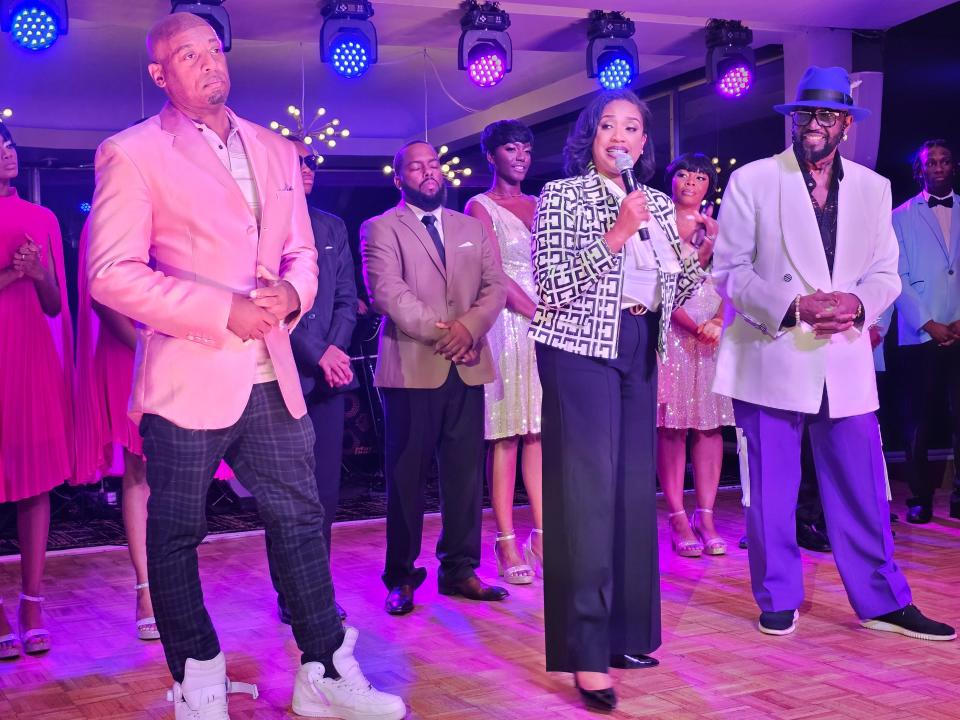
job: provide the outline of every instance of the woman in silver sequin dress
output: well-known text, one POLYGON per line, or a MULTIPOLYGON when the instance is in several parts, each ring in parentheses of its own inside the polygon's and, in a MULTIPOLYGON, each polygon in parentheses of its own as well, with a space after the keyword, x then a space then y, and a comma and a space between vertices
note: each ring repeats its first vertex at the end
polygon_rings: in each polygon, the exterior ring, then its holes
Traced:
MULTIPOLYGON (((659 362, 658 407, 658 473, 667 504, 672 546, 677 554, 686 557, 725 554, 726 544, 714 528, 713 507, 719 483, 723 448, 720 427, 734 424, 731 399, 712 393, 719 338, 723 323, 723 305, 710 277, 706 277, 694 294, 672 313, 672 331, 665 360, 659 362), (691 453, 694 470, 696 505, 691 522, 684 511, 684 479, 686 459, 686 439, 689 432, 691 439, 691 453)), ((704 240, 713 243, 719 226, 712 216, 712 205, 701 213, 702 206, 711 188, 717 185, 717 175, 710 159, 701 154, 688 153, 679 157, 667 168, 666 177, 677 211, 677 224, 684 256, 695 253, 704 240)))
POLYGON ((522 193, 521 183, 530 168, 533 137, 529 129, 517 120, 503 120, 488 125, 481 135, 481 146, 494 173, 492 188, 468 201, 465 212, 483 222, 496 255, 500 257, 508 282, 507 306, 487 336, 498 370, 495 381, 485 386, 485 437, 489 441, 488 472, 492 503, 498 530, 494 548, 500 575, 511 584, 528 584, 542 572, 541 469, 541 392, 533 342, 528 335, 529 322, 536 308, 531 255, 531 229, 537 198, 522 193), (534 527, 523 546, 523 557, 518 549, 513 524, 513 503, 518 454, 521 459, 523 479, 532 511, 534 527))

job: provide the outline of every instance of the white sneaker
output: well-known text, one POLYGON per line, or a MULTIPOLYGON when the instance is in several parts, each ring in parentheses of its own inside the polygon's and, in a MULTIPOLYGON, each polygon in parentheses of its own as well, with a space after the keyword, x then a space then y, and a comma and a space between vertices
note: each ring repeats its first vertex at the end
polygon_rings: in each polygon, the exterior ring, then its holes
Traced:
POLYGON ((252 695, 255 700, 259 695, 256 685, 232 682, 225 676, 225 657, 221 652, 217 657, 209 661, 197 661, 189 658, 186 663, 184 683, 174 683, 172 690, 167 692, 167 700, 174 703, 175 720, 229 720, 227 695, 231 693, 244 693, 252 695))
POLYGON ((336 680, 324 677, 325 668, 321 662, 307 663, 301 666, 296 677, 292 703, 293 712, 300 716, 322 718, 337 718, 341 720, 400 720, 406 716, 406 706, 400 697, 381 692, 373 688, 364 676, 353 654, 358 632, 355 628, 347 627, 342 645, 333 655, 333 665, 340 677, 336 680))

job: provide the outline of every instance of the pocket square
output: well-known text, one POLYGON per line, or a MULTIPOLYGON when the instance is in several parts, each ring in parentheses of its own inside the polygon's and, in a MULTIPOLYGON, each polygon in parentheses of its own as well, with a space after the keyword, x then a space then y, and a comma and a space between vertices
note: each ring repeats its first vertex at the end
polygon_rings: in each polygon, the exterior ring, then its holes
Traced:
POLYGON ((459 245, 458 247, 462 248, 467 247, 472 247, 473 243, 470 241, 465 241, 465 242, 459 245))
POLYGON ((328 250, 327 251, 335 249, 332 247, 334 246, 328 245, 324 247, 324 250, 328 250))

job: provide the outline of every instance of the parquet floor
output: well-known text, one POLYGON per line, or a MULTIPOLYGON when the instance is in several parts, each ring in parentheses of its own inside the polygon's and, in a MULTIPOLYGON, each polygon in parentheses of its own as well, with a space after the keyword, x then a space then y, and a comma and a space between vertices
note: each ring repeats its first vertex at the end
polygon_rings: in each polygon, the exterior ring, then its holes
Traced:
MULTIPOLYGON (((749 592, 746 552, 735 548, 742 526, 738 492, 722 491, 717 515, 733 548, 726 557, 691 560, 672 556, 665 532, 661 536, 664 641, 657 670, 618 672, 620 707, 611 717, 677 719, 712 718, 802 720, 837 719, 895 720, 960 718, 960 643, 924 643, 858 628, 830 556, 804 553, 807 599, 796 634, 781 639, 761 635, 754 629, 757 612, 749 592)), ((589 716, 580 706, 570 676, 543 671, 542 586, 517 587, 508 602, 482 605, 435 594, 435 559, 426 558, 431 576, 417 595, 418 607, 412 615, 393 619, 382 612, 383 588, 379 581, 383 550, 383 521, 368 521, 334 527, 334 567, 339 599, 361 632, 358 653, 367 675, 381 688, 404 695, 412 717, 442 720, 580 718, 589 716)), ((132 634, 133 578, 124 548, 51 557, 48 565, 47 616, 55 647, 47 656, 0 663, 0 718, 7 720, 136 720, 172 717, 172 708, 163 698, 170 684, 159 644, 142 643, 132 634)), ((277 623, 260 535, 217 539, 202 546, 201 561, 206 597, 228 658, 228 671, 234 679, 259 683, 262 698, 255 702, 242 695, 230 705, 233 720, 293 718, 288 709, 297 653, 288 628, 277 623)), ((897 523, 897 557, 912 582, 916 602, 925 612, 956 624, 960 618, 960 522, 945 520, 946 510, 939 505, 937 521, 923 528, 897 523)), ((0 563, 0 587, 10 613, 15 608, 17 562, 0 563)), ((486 515, 483 578, 495 576, 492 553, 493 521, 486 515)), ((433 548, 440 520, 427 518, 424 548, 433 548)), ((525 534, 527 515, 521 508, 518 529, 525 534)))

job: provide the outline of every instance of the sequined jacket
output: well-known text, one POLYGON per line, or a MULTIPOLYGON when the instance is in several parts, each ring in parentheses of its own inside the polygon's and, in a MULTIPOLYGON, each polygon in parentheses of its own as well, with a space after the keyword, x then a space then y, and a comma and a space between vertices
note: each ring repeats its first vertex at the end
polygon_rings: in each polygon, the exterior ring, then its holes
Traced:
MULTIPOLYGON (((576 354, 608 359, 616 358, 618 349, 624 252, 613 253, 607 245, 603 235, 616 223, 619 203, 592 166, 585 175, 549 182, 541 193, 534 225, 533 266, 539 302, 529 331, 535 341, 576 354)), ((650 212, 667 237, 681 264, 681 273, 660 272, 662 306, 657 351, 664 352, 672 311, 690 297, 706 276, 696 255, 683 259, 673 203, 668 195, 648 187, 640 186, 647 196, 650 212)))

